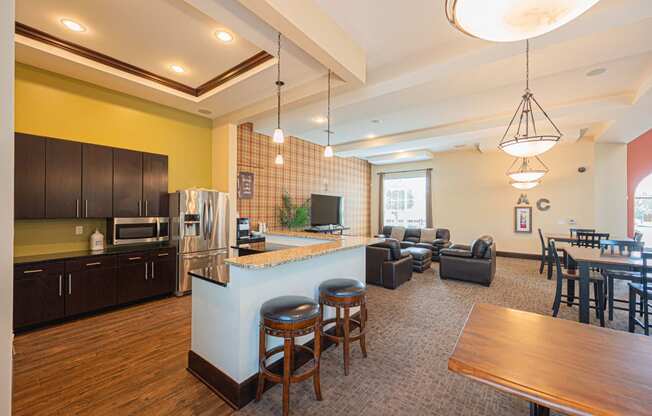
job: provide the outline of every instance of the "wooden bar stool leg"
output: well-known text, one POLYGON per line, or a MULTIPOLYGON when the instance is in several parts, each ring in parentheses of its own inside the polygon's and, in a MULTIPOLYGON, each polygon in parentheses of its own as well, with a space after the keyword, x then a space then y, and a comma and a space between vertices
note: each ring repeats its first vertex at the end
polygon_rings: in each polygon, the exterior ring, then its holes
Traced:
POLYGON ((317 401, 322 401, 322 397, 320 385, 320 365, 321 343, 321 320, 315 325, 314 340, 314 346, 313 355, 315 363, 315 370, 313 378, 314 388, 317 401))
MULTIPOLYGON (((335 307, 336 311, 336 316, 335 333, 336 337, 340 337, 341 335, 340 331, 341 327, 341 322, 340 309, 339 307, 335 307)), ((335 340, 335 345, 339 347, 339 340, 335 340)))
POLYGON ((283 410, 283 416, 289 416, 289 405, 290 383, 291 369, 292 367, 291 362, 292 350, 294 346, 292 338, 284 338, 284 358, 283 381, 283 394, 282 398, 283 410))
POLYGON ((349 307, 344 307, 344 318, 343 327, 344 335, 343 346, 344 364, 345 376, 347 376, 349 372, 350 350, 350 342, 349 338, 350 328, 350 324, 349 307))
POLYGON ((265 379, 263 368, 263 364, 265 359, 266 353, 266 336, 263 325, 261 323, 260 327, 259 338, 259 363, 260 361, 259 369, 258 382, 255 400, 256 402, 260 401, 264 389, 265 379))
POLYGON ((366 341, 364 331, 366 326, 367 314, 366 307, 366 303, 363 302, 360 307, 360 331, 362 334, 360 337, 360 346, 362 351, 363 357, 367 358, 366 341))

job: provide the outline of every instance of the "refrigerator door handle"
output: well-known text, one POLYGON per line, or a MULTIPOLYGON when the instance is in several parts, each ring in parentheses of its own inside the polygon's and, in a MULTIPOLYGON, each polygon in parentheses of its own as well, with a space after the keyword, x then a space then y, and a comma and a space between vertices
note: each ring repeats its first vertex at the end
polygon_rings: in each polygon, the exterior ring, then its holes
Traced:
POLYGON ((208 204, 208 213, 209 223, 208 222, 209 231, 208 229, 209 238, 212 242, 213 236, 214 216, 213 208, 212 199, 209 199, 208 204))
POLYGON ((202 212, 202 227, 203 237, 205 241, 207 238, 207 219, 208 221, 207 212, 207 203, 203 201, 202 212))

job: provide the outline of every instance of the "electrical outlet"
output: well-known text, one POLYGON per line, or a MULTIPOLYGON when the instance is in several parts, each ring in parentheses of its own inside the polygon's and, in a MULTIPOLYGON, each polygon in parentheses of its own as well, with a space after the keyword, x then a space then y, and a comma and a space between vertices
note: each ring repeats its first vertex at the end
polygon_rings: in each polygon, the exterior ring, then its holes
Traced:
POLYGON ((76 226, 75 229, 75 235, 82 235, 84 231, 83 228, 83 226, 76 226))

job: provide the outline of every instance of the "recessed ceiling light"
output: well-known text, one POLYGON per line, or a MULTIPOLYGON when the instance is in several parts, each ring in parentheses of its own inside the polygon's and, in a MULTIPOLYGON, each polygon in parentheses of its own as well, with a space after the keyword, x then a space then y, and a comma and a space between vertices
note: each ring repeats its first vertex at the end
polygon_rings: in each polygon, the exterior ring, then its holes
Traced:
POLYGON ((371 123, 377 124, 381 123, 381 120, 377 119, 373 119, 372 121, 371 119, 371 123))
POLYGON ((177 73, 184 73, 185 71, 186 70, 182 67, 178 65, 174 64, 175 65, 171 65, 170 68, 171 70, 177 73))
POLYGON ((371 134, 367 134, 366 137, 366 138, 371 139, 376 138, 377 136, 376 134, 370 133, 371 134))
POLYGON ((602 67, 598 68, 596 68, 587 72, 586 75, 588 77, 592 77, 604 74, 607 70, 606 68, 602 67))
POLYGON ((209 115, 212 114, 212 111, 207 109, 199 109, 198 112, 205 115, 209 115))
POLYGON ((322 116, 317 116, 312 119, 314 123, 322 124, 327 122, 327 118, 322 116))
POLYGON ((61 22, 65 27, 72 31, 77 32, 85 32, 86 28, 82 25, 79 23, 69 19, 62 19, 61 22))
POLYGON ((218 30, 215 34, 218 40, 219 40, 225 43, 229 43, 229 42, 233 41, 233 36, 232 34, 228 32, 223 30, 218 30))

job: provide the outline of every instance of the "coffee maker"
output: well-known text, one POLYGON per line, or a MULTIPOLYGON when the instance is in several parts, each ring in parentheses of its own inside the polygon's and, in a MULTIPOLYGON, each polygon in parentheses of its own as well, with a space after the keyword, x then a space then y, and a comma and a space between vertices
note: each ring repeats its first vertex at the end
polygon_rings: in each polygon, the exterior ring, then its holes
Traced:
POLYGON ((246 239, 250 237, 251 230, 250 229, 250 222, 249 218, 238 218, 237 221, 237 239, 246 239))

